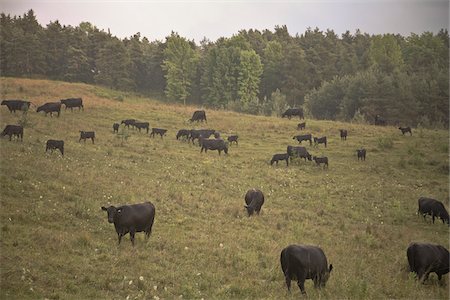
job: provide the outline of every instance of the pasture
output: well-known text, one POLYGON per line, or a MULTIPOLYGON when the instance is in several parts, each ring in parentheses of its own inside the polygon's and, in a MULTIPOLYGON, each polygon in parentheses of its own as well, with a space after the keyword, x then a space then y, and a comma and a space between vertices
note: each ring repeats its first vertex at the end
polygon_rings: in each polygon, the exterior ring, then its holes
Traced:
POLYGON ((438 243, 448 248, 450 228, 439 220, 434 224, 416 215, 418 197, 425 196, 440 200, 449 206, 448 130, 413 129, 413 134, 403 136, 397 128, 306 119, 306 130, 296 130, 299 120, 247 115, 206 109, 208 124, 190 124, 186 121, 198 107, 166 104, 132 94, 118 92, 95 86, 40 80, 0 78, 2 99, 27 99, 36 105, 70 97, 83 97, 84 111, 62 111, 59 118, 38 114, 33 106, 27 114, 10 114, 5 105, 0 108, 0 127, 20 123, 25 125, 23 142, 1 138, 0 188, 1 198, 0 223, 1 299, 202 299, 288 299, 301 297, 294 281, 291 296, 287 291, 280 265, 280 251, 289 244, 308 244, 320 246, 334 268, 325 289, 315 291, 311 279, 305 282, 306 289, 311 299, 368 298, 449 299, 449 277, 444 275, 444 286, 439 285, 435 273, 421 286, 407 270, 406 249, 411 241, 438 243), (152 234, 147 242, 143 233, 136 233, 136 244, 133 249, 127 234, 118 247, 116 234, 101 206, 139 203, 149 200, 156 206, 156 215, 152 234), (273 154, 285 152, 288 145, 299 145, 292 136, 306 133, 327 137, 328 147, 305 144, 312 155, 329 157, 329 169, 318 168, 314 162, 298 160, 286 167, 284 161, 271 167, 269 162, 273 154), (228 156, 215 151, 200 153, 200 147, 174 138, 181 128, 211 128, 220 131, 223 139, 232 134, 239 134, 239 146, 231 145, 228 156), (167 136, 151 138, 144 131, 120 128, 118 134, 113 133, 112 123, 131 118, 149 122, 151 127, 168 129, 167 136), (260 215, 248 218, 244 205, 244 194, 252 187, 261 189, 266 198, 260 215), (58 151, 45 153, 45 142, 49 139, 65 140, 64 158, 58 151), (79 141, 79 130, 95 131, 95 143, 79 141), (356 150, 363 147, 367 150, 366 161, 357 161, 356 150), (339 128, 348 129, 347 141, 340 141, 339 128))

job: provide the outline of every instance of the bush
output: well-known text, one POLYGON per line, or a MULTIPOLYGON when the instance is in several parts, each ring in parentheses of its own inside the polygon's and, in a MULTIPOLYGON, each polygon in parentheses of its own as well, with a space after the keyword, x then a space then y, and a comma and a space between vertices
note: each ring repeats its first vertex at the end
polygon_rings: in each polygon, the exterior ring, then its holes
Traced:
POLYGON ((392 149, 393 147, 393 141, 391 137, 379 137, 377 140, 377 144, 380 149, 392 149))

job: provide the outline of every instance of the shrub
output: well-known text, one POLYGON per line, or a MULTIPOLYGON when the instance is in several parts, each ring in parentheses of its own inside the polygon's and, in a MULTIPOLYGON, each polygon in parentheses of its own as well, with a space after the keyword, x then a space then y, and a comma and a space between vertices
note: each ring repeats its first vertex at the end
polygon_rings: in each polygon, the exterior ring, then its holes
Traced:
POLYGON ((392 149, 393 147, 393 139, 390 137, 379 137, 377 140, 377 144, 380 149, 392 149))

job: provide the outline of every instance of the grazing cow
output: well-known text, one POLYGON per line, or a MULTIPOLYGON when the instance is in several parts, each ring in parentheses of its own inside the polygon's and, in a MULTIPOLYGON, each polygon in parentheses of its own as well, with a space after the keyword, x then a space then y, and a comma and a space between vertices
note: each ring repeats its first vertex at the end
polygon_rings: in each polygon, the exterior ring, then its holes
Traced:
POLYGON ((155 133, 157 135, 159 134, 162 139, 165 134, 166 134, 167 130, 167 129, 152 128, 152 131, 150 135, 152 138, 155 137, 155 133))
POLYGON ((86 139, 91 139, 93 144, 94 144, 95 134, 95 132, 93 131, 80 131, 80 137, 79 142, 83 139, 85 143, 86 141, 86 139))
POLYGON ((205 149, 205 153, 209 150, 218 150, 220 156, 222 150, 223 151, 227 154, 228 154, 228 147, 224 140, 222 139, 208 139, 201 137, 199 141, 200 141, 201 149, 201 154, 205 149))
POLYGON ((135 121, 132 125, 136 128, 138 128, 140 133, 141 129, 146 129, 146 133, 148 134, 149 130, 149 123, 147 122, 139 122, 135 121))
POLYGON ((297 280, 297 283, 302 294, 306 294, 304 283, 307 278, 313 280, 315 288, 325 287, 326 283, 333 268, 332 264, 328 265, 327 259, 322 249, 316 246, 304 245, 290 245, 282 250, 280 257, 281 266, 285 279, 288 291, 290 292, 291 280, 297 280))
POLYGON ((357 154, 358 162, 360 159, 365 161, 366 155, 366 149, 363 148, 361 149, 356 150, 357 154))
POLYGON ((231 135, 230 137, 229 135, 227 139, 231 147, 232 142, 233 142, 237 143, 235 144, 238 145, 238 135, 231 135))
POLYGON ((114 123, 113 126, 113 130, 114 134, 116 131, 118 133, 119 128, 120 124, 118 123, 114 123))
POLYGON ((31 103, 32 102, 21 100, 3 100, 1 103, 1 105, 6 105, 11 113, 14 112, 15 114, 16 110, 23 111, 25 112, 29 110, 31 103))
POLYGON ((299 123, 297 126, 297 130, 302 130, 306 128, 306 122, 301 122, 303 123, 299 123))
POLYGON ((410 127, 400 127, 397 129, 401 130, 403 136, 404 134, 409 132, 412 137, 412 132, 410 127))
POLYGON ((72 112, 74 107, 78 107, 80 111, 82 108, 84 111, 84 107, 82 103, 82 98, 67 98, 69 99, 64 99, 60 100, 61 104, 64 104, 65 106, 65 110, 67 110, 67 108, 70 108, 72 112))
POLYGON ((135 232, 145 232, 147 240, 150 236, 155 216, 155 206, 149 202, 139 204, 125 205, 118 207, 111 206, 107 207, 102 206, 101 209, 107 211, 108 221, 109 223, 113 223, 118 237, 118 244, 120 244, 122 237, 128 233, 130 233, 130 239, 133 246, 134 246, 135 232))
POLYGON ((37 108, 37 112, 44 111, 46 116, 49 112, 51 114, 51 118, 54 111, 58 113, 58 117, 60 116, 61 104, 60 102, 50 102, 48 103, 43 104, 45 105, 40 106, 37 108))
POLYGON ((184 137, 188 139, 189 139, 190 134, 190 130, 186 129, 180 129, 177 133, 176 137, 177 141, 180 137, 184 137))
POLYGON ((293 139, 296 139, 300 144, 303 141, 309 141, 311 146, 312 144, 312 138, 311 134, 306 134, 308 135, 298 135, 293 137, 293 139))
POLYGON ((301 119, 304 119, 303 110, 302 108, 289 108, 282 114, 282 118, 287 117, 289 119, 291 119, 292 116, 297 116, 301 119))
POLYGON ((196 130, 194 129, 190 131, 190 140, 191 138, 193 145, 195 139, 199 139, 201 137, 208 139, 211 135, 213 135, 215 131, 214 129, 202 129, 196 130))
POLYGON ((442 275, 449 273, 449 251, 441 245, 433 244, 412 242, 407 249, 407 257, 410 269, 410 272, 415 272, 420 282, 423 283, 428 277, 431 272, 436 273, 440 282, 442 275))
POLYGON ((385 126, 386 124, 386 120, 379 115, 377 114, 375 117, 375 125, 381 126, 385 126))
POLYGON ((127 120, 123 120, 122 119, 121 124, 125 124, 125 127, 129 127, 131 125, 133 127, 136 121, 135 119, 125 119, 127 120))
POLYGON ((204 122, 203 121, 207 122, 206 114, 204 110, 198 110, 194 112, 192 118, 188 120, 191 122, 198 121, 204 122))
POLYGON ((347 130, 343 129, 339 129, 340 133, 341 140, 346 140, 347 138, 347 130))
POLYGON ((246 205, 244 205, 248 213, 249 218, 255 212, 259 215, 261 208, 264 203, 264 196, 262 192, 258 189, 253 188, 253 189, 247 191, 246 195, 245 196, 245 201, 246 205))
POLYGON ((327 169, 328 167, 328 157, 319 157, 313 156, 313 159, 319 167, 323 162, 324 165, 324 169, 326 165, 327 169))
POLYGON ((1 134, 1 136, 9 135, 9 141, 13 140, 12 139, 12 136, 17 136, 17 139, 21 139, 22 142, 23 140, 23 127, 19 125, 7 125, 1 134))
POLYGON ((322 144, 326 145, 324 146, 327 147, 327 140, 326 136, 324 137, 318 138, 314 137, 314 141, 315 145, 322 144))
POLYGON ((423 216, 425 221, 426 215, 431 215, 433 224, 434 224, 435 218, 440 218, 445 225, 445 223, 449 224, 449 215, 442 202, 439 201, 434 199, 424 197, 420 197, 418 200, 418 215, 422 215, 423 216))
POLYGON ((54 149, 59 149, 62 155, 64 155, 64 141, 60 140, 47 140, 46 145, 46 152, 49 150, 51 150, 52 153, 54 149))
POLYGON ((213 134, 215 139, 220 139, 221 135, 220 136, 220 132, 216 131, 215 130, 214 134, 213 134))
POLYGON ((287 153, 284 153, 280 154, 274 154, 270 162, 270 163, 272 166, 275 161, 276 165, 278 165, 278 161, 283 160, 287 161, 286 162, 286 166, 290 165, 289 164, 289 154, 287 153))
POLYGON ((312 158, 311 154, 309 154, 305 147, 287 146, 287 152, 291 158, 292 161, 292 157, 304 158, 304 160, 308 159, 310 162, 312 159, 312 158))

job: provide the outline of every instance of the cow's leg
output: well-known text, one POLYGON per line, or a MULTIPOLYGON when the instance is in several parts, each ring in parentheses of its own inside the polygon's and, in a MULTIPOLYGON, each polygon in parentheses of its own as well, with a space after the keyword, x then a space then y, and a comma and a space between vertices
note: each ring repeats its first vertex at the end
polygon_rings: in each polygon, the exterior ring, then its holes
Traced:
POLYGON ((434 225, 435 220, 435 216, 433 212, 432 212, 431 216, 432 214, 432 222, 434 225))
POLYGON ((122 233, 118 233, 118 244, 120 245, 123 234, 122 233))
POLYGON ((306 295, 306 292, 304 286, 305 279, 303 278, 300 279, 299 278, 297 283, 301 292, 301 293, 306 295))
POLYGON ((79 142, 80 142, 82 138, 80 136, 79 142))
POLYGON ((135 234, 135 230, 136 229, 132 228, 130 230, 130 239, 131 241, 133 246, 134 246, 135 234))
POLYGON ((12 139, 12 134, 9 134, 9 141, 13 140, 12 139))
POLYGON ((291 282, 291 278, 290 280, 289 276, 285 276, 285 280, 288 291, 290 292, 291 282))
POLYGON ((92 139, 92 143, 94 144, 94 136, 92 139))

